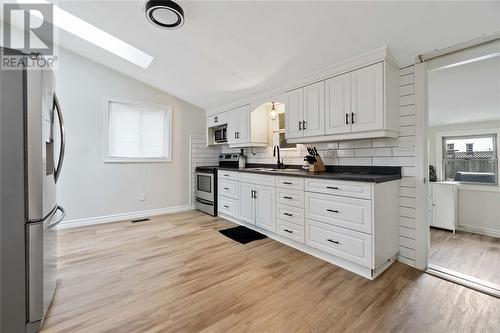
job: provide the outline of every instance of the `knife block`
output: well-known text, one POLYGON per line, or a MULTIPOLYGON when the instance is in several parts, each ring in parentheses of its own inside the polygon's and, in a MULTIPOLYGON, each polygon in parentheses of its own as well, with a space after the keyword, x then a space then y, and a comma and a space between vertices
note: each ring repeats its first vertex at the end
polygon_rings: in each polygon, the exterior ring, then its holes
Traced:
POLYGON ((317 161, 313 164, 310 164, 309 167, 309 172, 324 172, 326 169, 320 156, 319 155, 315 156, 316 160, 317 161))

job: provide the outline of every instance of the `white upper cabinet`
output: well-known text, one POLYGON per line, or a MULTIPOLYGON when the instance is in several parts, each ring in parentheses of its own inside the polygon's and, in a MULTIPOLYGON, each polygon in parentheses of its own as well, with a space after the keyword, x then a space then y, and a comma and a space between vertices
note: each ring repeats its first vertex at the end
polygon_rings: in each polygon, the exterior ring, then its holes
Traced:
POLYGON ((285 132, 286 138, 299 138, 303 136, 302 126, 303 114, 303 89, 299 88, 291 91, 286 94, 285 112, 285 132))
MULTIPOLYGON (((399 134, 400 113, 399 108, 399 69, 387 48, 379 48, 362 56, 356 57, 314 73, 297 78, 256 96, 250 96, 241 99, 242 104, 247 103, 245 117, 236 117, 233 124, 226 117, 216 119, 220 114, 220 109, 215 110, 207 119, 209 134, 211 128, 226 121, 231 128, 228 137, 230 147, 267 147, 267 131, 269 124, 269 108, 264 110, 253 103, 257 100, 277 101, 272 96, 281 96, 280 102, 285 103, 285 136, 288 143, 302 143, 392 137, 396 138, 399 134), (249 122, 249 127, 242 127, 244 122, 249 122)), ((232 116, 233 109, 223 113, 232 116)))
POLYGON ((213 128, 222 125, 227 124, 227 143, 231 147, 263 147, 267 146, 268 140, 268 114, 267 109, 262 108, 258 108, 252 111, 250 103, 237 108, 231 109, 227 111, 207 116, 208 138, 209 145, 214 143, 213 137, 214 133, 213 128))
POLYGON ((287 138, 299 138, 324 135, 325 125, 324 116, 325 118, 325 82, 321 81, 310 85, 287 92, 285 108, 286 127, 285 129, 287 138))
POLYGON ((303 88, 303 123, 302 125, 304 136, 305 137, 325 135, 325 82, 322 81, 317 83, 309 85, 303 88))
POLYGON ((227 136, 229 144, 237 144, 250 142, 250 132, 251 114, 250 105, 245 105, 238 108, 228 111, 229 115, 227 136))
POLYGON ((332 134, 351 133, 351 91, 350 93, 351 85, 351 77, 350 72, 330 79, 325 81, 326 99, 326 106, 325 119, 326 125, 325 131, 327 135, 332 134))
POLYGON ((358 132, 378 130, 384 129, 384 90, 383 63, 379 63, 351 72, 351 101, 352 105, 351 116, 352 132, 358 132))

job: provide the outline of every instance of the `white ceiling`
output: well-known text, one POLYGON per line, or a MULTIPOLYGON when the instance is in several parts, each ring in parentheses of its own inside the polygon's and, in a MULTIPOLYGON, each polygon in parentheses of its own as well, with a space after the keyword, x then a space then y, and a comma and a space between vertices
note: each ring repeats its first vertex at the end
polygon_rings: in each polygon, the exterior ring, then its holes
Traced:
POLYGON ((64 47, 201 107, 209 108, 293 78, 383 46, 387 44, 401 67, 413 63, 416 55, 469 40, 487 34, 500 31, 500 2, 378 2, 290 1, 257 2, 245 1, 180 1, 185 11, 186 23, 181 29, 172 31, 156 28, 145 19, 143 9, 144 1, 61 1, 62 8, 154 56, 152 65, 145 70, 65 32, 60 32, 60 44, 64 47))
POLYGON ((429 82, 429 126, 438 126, 482 122, 496 120, 500 120, 500 56, 489 59, 470 63, 460 66, 439 70, 428 74, 429 82))

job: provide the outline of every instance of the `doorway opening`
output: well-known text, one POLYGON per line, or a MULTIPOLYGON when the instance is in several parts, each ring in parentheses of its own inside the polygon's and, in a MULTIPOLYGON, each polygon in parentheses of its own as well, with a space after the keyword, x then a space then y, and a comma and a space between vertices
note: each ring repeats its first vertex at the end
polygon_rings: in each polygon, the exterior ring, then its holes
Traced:
POLYGON ((488 45, 466 50, 428 61, 424 66, 426 80, 427 110, 425 129, 426 155, 429 181, 424 192, 426 203, 427 268, 429 273, 495 296, 500 297, 500 197, 498 151, 500 144, 500 42, 493 42, 488 45))

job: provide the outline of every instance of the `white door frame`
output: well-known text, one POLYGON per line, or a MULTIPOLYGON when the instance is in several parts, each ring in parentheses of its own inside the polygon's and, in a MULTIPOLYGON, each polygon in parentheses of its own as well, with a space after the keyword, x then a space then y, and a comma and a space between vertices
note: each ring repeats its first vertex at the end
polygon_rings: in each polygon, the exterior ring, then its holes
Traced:
POLYGON ((436 51, 436 58, 431 59, 432 53, 426 57, 427 61, 415 65, 415 124, 416 164, 416 205, 415 264, 418 269, 426 270, 428 266, 428 255, 430 244, 429 222, 427 218, 428 204, 428 143, 427 139, 428 125, 428 72, 456 66, 463 64, 486 59, 495 56, 500 56, 500 40, 497 39, 474 47, 469 46, 465 49, 461 51, 455 51, 451 54, 441 55, 440 51, 436 51))

